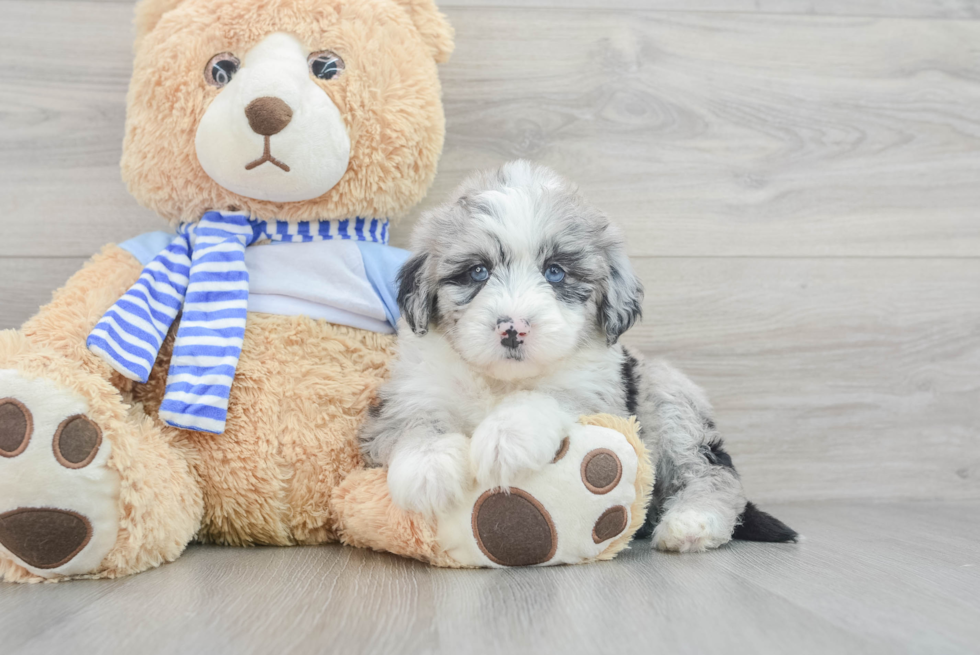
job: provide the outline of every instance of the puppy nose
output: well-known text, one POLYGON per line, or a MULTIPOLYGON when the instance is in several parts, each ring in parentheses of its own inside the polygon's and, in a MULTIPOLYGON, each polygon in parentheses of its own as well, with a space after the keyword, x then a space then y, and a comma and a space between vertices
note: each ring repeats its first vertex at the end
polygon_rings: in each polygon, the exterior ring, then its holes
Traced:
POLYGON ((260 97, 249 103, 245 109, 245 113, 252 130, 261 136, 271 136, 281 132, 291 121, 294 112, 284 101, 276 97, 260 97))
POLYGON ((514 320, 509 317, 503 317, 497 320, 497 333, 501 338, 501 345, 510 348, 516 348, 523 343, 530 331, 530 325, 527 321, 522 319, 514 320))

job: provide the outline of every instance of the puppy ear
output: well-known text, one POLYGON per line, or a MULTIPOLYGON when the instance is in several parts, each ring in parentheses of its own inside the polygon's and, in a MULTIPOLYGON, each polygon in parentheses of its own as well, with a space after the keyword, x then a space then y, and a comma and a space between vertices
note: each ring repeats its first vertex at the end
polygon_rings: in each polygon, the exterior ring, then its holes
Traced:
POLYGON ((437 63, 443 63, 447 62, 454 49, 454 30, 448 21, 445 15, 439 12, 434 0, 395 0, 409 15, 437 63))
POLYGON ((135 18, 136 36, 134 46, 134 51, 139 47, 141 40, 153 30, 164 14, 180 5, 185 0, 141 0, 136 4, 135 11, 135 18))
POLYGON ((610 270, 607 286, 598 303, 599 321, 600 327, 605 331, 608 345, 614 345, 620 336, 630 328, 642 316, 642 302, 644 295, 642 284, 634 272, 626 251, 623 239, 619 236, 606 252, 610 270))
POLYGON ((434 298, 432 291, 425 277, 424 269, 428 259, 428 254, 422 253, 410 258, 402 267, 398 276, 399 289, 397 301, 401 312, 411 328, 416 335, 424 335, 428 330, 434 298))

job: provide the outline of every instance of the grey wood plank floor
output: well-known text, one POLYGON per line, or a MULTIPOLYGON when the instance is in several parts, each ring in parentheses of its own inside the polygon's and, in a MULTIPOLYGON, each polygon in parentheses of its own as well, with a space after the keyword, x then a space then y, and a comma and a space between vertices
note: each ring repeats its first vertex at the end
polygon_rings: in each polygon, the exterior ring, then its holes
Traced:
POLYGON ((375 653, 612 653, 661 652, 674 654, 897 653, 978 653, 980 641, 980 502, 880 504, 829 502, 769 506, 806 536, 800 545, 767 545, 738 542, 703 555, 671 555, 651 551, 648 542, 639 542, 612 562, 578 567, 514 570, 445 571, 388 555, 337 546, 289 549, 240 549, 194 546, 175 563, 127 579, 32 586, 0 586, 0 642, 4 655, 46 654, 70 649, 72 653, 375 653))

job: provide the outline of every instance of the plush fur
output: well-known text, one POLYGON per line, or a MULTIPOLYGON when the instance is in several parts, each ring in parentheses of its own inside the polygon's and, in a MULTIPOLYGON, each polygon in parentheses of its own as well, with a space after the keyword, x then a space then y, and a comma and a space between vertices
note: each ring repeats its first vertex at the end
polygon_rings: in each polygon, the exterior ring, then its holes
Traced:
MULTIPOLYGON (((114 449, 109 464, 122 478, 120 505, 123 509, 117 544, 92 577, 112 577, 138 572, 176 558, 192 538, 229 545, 286 545, 323 543, 339 539, 330 497, 340 482, 362 464, 354 436, 382 380, 393 352, 394 337, 297 317, 250 314, 240 366, 232 390, 228 428, 223 436, 176 429, 162 424, 155 416, 165 388, 171 336, 147 384, 141 386, 123 378, 84 348, 84 338, 111 303, 134 282, 142 268, 130 254, 111 246, 81 270, 21 331, 0 331, 0 369, 16 370, 26 377, 47 379, 89 400, 89 417, 99 424, 114 449)), ((41 581, 0 554, 0 572, 10 581, 41 581)))
POLYGON ((444 138, 444 121, 436 63, 447 59, 452 50, 452 30, 431 0, 267 0, 263 2, 232 0, 144 0, 136 7, 138 36, 132 81, 129 91, 122 171, 129 189, 136 199, 172 222, 197 220, 205 210, 237 208, 259 217, 294 221, 357 217, 398 219, 424 196, 434 177, 444 138), (311 51, 330 49, 344 57, 345 72, 333 80, 315 80, 340 111, 352 142, 349 166, 341 181, 320 197, 304 202, 279 203, 254 199, 228 191, 205 173, 195 154, 195 136, 202 117, 220 90, 203 82, 205 66, 215 54, 229 52, 240 58, 269 34, 291 33, 311 51))
MULTIPOLYGON (((122 169, 135 198, 171 221, 197 220, 204 210, 237 207, 259 217, 291 220, 360 217, 396 218, 423 197, 435 174, 445 131, 436 65, 452 52, 452 30, 429 0, 144 0, 137 5, 136 59, 130 88, 122 169), (310 78, 338 108, 351 142, 349 167, 338 183, 319 197, 299 202, 271 203, 228 192, 205 174, 194 152, 198 123, 220 91, 205 81, 205 66, 216 53, 233 52, 240 58, 272 34, 289 33, 311 52, 328 48, 344 56, 346 71, 331 81, 310 78)), ((85 339, 99 318, 137 279, 143 267, 127 252, 110 245, 77 273, 21 330, 0 332, 0 368, 8 379, 45 380, 88 405, 85 414, 101 428, 105 447, 112 447, 107 466, 119 475, 118 533, 100 565, 81 577, 112 577, 138 572, 176 558, 192 539, 224 544, 315 544, 339 540, 340 524, 332 500, 342 480, 363 466, 355 435, 388 369, 394 337, 303 318, 250 314, 230 401, 227 429, 221 436, 166 427, 156 415, 164 390, 173 336, 165 343, 148 384, 135 384, 119 375, 85 347, 85 339)), ((0 577, 14 582, 74 577, 21 567, 0 546, 0 577)), ((349 520, 349 539, 397 547, 397 531, 349 520)), ((0 495, 22 475, 35 476, 16 457, 0 459, 11 475, 0 476, 0 495)), ((385 507, 385 497, 354 488, 351 481, 344 492, 361 498, 365 517, 372 515, 367 498, 385 507)), ((88 471, 52 468, 51 486, 88 471)), ((50 454, 52 434, 34 434, 31 442, 50 454)), ((66 494, 56 505, 70 511, 74 500, 66 494)))
POLYGON ((403 270, 400 299, 405 323, 390 381, 380 391, 380 403, 361 433, 362 450, 369 463, 385 466, 393 501, 406 509, 436 515, 457 502, 470 475, 483 483, 506 487, 519 472, 540 470, 549 463, 569 425, 581 414, 637 415, 657 467, 655 545, 669 551, 700 551, 727 543, 746 505, 741 483, 723 449, 703 392, 679 372, 662 362, 643 363, 616 341, 639 318, 643 291, 627 257, 623 234, 600 212, 588 204, 571 184, 546 168, 519 161, 464 181, 450 202, 424 215, 413 238, 416 254, 403 270))

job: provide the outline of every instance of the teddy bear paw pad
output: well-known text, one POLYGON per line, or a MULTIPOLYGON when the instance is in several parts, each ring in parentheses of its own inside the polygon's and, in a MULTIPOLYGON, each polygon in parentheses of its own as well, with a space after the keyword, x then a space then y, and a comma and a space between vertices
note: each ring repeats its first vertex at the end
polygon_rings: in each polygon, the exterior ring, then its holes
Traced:
POLYGON ((14 370, 0 370, 0 559, 8 559, 43 578, 93 572, 115 543, 118 531, 118 513, 119 475, 107 466, 111 448, 100 427, 87 416, 89 407, 83 398, 46 380, 25 378, 14 370))
POLYGON ((631 522, 631 509, 637 497, 636 486, 638 455, 623 434, 605 427, 576 425, 562 442, 552 463, 541 470, 524 472, 508 489, 477 487, 469 491, 463 503, 440 516, 438 522, 438 541, 452 558, 464 565, 501 567, 577 563, 597 557, 619 536, 626 532, 631 522))
POLYGON ((512 488, 508 490, 491 489, 483 493, 477 501, 472 512, 472 531, 480 550, 494 563, 504 566, 525 566, 546 563, 556 554, 557 538, 555 526, 547 510, 530 494, 520 489, 512 488))

